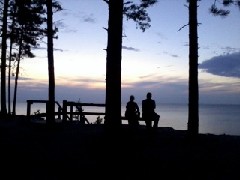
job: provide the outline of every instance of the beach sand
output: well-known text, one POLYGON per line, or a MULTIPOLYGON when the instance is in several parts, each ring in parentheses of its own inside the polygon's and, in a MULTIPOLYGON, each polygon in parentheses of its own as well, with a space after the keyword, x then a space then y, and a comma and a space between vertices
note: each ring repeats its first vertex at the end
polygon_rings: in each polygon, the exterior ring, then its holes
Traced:
POLYGON ((81 125, 77 123, 58 124, 53 128, 49 128, 44 124, 27 122, 21 118, 13 120, 0 121, 0 146, 1 180, 18 179, 46 180, 73 179, 94 179, 98 178, 125 179, 186 179, 193 180, 197 179, 206 180, 223 180, 240 179, 240 136, 202 134, 194 141, 190 141, 187 137, 187 132, 175 130, 170 127, 160 127, 153 131, 148 131, 144 126, 140 126, 137 131, 131 131, 127 125, 123 125, 121 129, 117 132, 107 132, 103 124, 97 125, 93 124, 87 125, 81 125))

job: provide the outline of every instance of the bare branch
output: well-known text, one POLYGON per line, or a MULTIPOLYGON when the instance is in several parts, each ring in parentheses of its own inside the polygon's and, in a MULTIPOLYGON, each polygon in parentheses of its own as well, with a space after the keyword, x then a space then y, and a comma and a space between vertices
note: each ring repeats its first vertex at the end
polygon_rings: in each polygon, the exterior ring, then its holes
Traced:
POLYGON ((108 31, 108 28, 103 27, 104 30, 108 31))
POLYGON ((184 28, 190 24, 185 24, 185 25, 181 27, 178 31, 180 31, 184 28))

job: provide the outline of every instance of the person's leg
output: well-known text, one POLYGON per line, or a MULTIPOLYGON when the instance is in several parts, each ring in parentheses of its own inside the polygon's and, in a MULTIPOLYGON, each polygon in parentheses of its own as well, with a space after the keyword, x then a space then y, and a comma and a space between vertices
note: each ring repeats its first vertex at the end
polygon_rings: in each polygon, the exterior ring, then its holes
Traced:
POLYGON ((139 126, 138 117, 135 117, 134 120, 134 126, 137 127, 139 126))
POLYGON ((147 128, 151 128, 152 125, 151 120, 147 119, 145 120, 146 126, 147 128))
POLYGON ((158 123, 160 119, 160 115, 156 114, 154 120, 154 128, 157 128, 158 127, 158 123))
POLYGON ((128 123, 131 128, 133 125, 132 119, 130 118, 128 118, 128 123))

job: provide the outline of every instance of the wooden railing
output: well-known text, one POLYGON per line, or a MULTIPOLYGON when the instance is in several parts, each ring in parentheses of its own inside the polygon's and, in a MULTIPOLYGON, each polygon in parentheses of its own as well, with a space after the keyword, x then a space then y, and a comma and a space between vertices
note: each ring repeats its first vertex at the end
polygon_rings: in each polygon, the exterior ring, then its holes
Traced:
POLYGON ((73 102, 65 100, 63 102, 63 109, 62 113, 63 117, 62 119, 64 123, 65 122, 67 121, 67 116, 69 113, 69 120, 72 121, 73 121, 73 116, 75 115, 79 116, 79 120, 82 121, 84 121, 85 117, 85 115, 105 115, 105 111, 103 112, 87 112, 83 111, 83 107, 89 106, 100 107, 105 107, 105 104, 95 103, 87 103, 73 102), (77 111, 73 111, 73 107, 74 107, 78 110, 77 111), (68 113, 68 107, 70 107, 70 111, 68 113))
MULTIPOLYGON (((47 105, 49 101, 47 100, 27 100, 27 117, 30 117, 31 115, 31 105, 34 103, 42 103, 46 104, 45 106, 47 110, 47 105)), ((55 112, 56 115, 58 115, 58 118, 61 119, 60 115, 61 117, 61 114, 62 108, 60 104, 56 101, 55 102, 55 103, 58 107, 58 112, 55 112)), ((39 113, 38 116, 41 117, 45 117, 46 115, 46 113, 39 113)))
MULTIPOLYGON (((83 107, 105 107, 106 105, 102 103, 85 103, 75 102, 71 101, 63 100, 62 107, 57 101, 55 102, 58 107, 58 111, 54 113, 56 115, 58 119, 62 120, 62 122, 73 121, 74 119, 74 118, 85 124, 86 122, 89 123, 85 117, 85 115, 105 115, 105 109, 104 112, 93 112, 85 111, 84 112, 83 107), (74 112, 74 108, 75 106, 75 110, 74 112)), ((46 108, 47 110, 47 106, 48 100, 27 100, 27 115, 28 117, 32 116, 31 113, 31 105, 34 103, 44 103, 46 104, 46 108)), ((46 117, 46 113, 40 113, 34 116, 41 117, 46 117)), ((123 116, 122 115, 121 120, 127 120, 126 117, 123 116)), ((139 117, 138 121, 145 121, 140 117, 139 117)))
MULTIPOLYGON (((105 104, 95 103, 85 103, 75 102, 64 100, 63 101, 63 105, 61 106, 57 101, 55 102, 58 107, 58 111, 54 114, 58 116, 58 119, 60 119, 64 122, 68 121, 73 121, 73 119, 77 117, 79 121, 85 123, 84 121, 86 120, 85 115, 105 115, 105 111, 103 112, 87 112, 83 111, 83 107, 89 106, 98 107, 105 107, 105 104), (76 110, 74 112, 74 106, 76 110)), ((30 117, 32 116, 31 113, 31 105, 34 103, 45 103, 46 105, 46 110, 47 108, 48 100, 27 100, 27 116, 30 117)), ((47 114, 45 113, 40 113, 33 116, 41 117, 46 117, 47 114)))

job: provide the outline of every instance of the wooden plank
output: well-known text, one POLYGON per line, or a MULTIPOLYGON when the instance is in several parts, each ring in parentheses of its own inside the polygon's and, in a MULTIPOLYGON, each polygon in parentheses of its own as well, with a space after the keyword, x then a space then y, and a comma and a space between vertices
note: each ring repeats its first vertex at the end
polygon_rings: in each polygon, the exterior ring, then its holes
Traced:
MULTIPOLYGON (((121 119, 122 120, 128 120, 126 117, 122 116, 121 119)), ((138 121, 144 121, 144 119, 140 117, 139 119, 138 117, 138 121)))
MULTIPOLYGON (((80 114, 85 115, 104 115, 107 113, 101 112, 81 112, 83 113, 76 112, 72 112, 73 115, 82 115, 80 114)), ((46 113, 39 113, 41 114, 31 115, 32 116, 45 117, 46 115, 46 113)), ((126 117, 122 116, 121 119, 124 120, 128 120, 126 117)), ((61 111, 61 113, 55 112, 55 115, 63 114, 61 111)), ((144 121, 145 120, 140 117, 138 120, 140 121, 144 121)), ((67 114, 70 114, 70 112, 67 112, 67 114)))
MULTIPOLYGON (((32 103, 47 103, 49 101, 47 100, 26 100, 27 102, 32 103)), ((55 103, 59 104, 58 101, 55 101, 55 103)))
POLYGON ((95 103, 80 103, 80 106, 92 106, 105 107, 106 105, 105 104, 95 103))
MULTIPOLYGON (((67 112, 66 114, 78 115, 82 115, 80 114, 85 115, 105 115, 105 112, 81 112, 83 113, 75 112, 71 112, 73 113, 67 112)), ((46 117, 46 113, 39 113, 41 114, 31 115, 31 116, 46 117)), ((55 115, 63 115, 63 112, 58 113, 60 112, 55 112, 55 115)))
POLYGON ((82 112, 83 115, 105 115, 107 113, 101 112, 82 112))
POLYGON ((67 105, 68 106, 94 106, 101 107, 105 107, 106 105, 102 103, 85 103, 73 102, 69 102, 68 100, 67 105))
MULTIPOLYGON (((78 112, 71 112, 73 113, 67 112, 67 114, 78 115, 82 115, 80 114, 85 115, 105 115, 105 112, 80 112, 82 113, 78 112)), ((61 112, 61 114, 62 114, 62 113, 61 112)))

